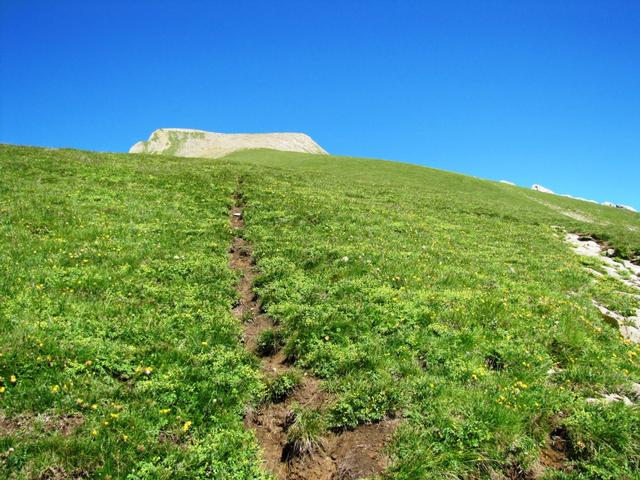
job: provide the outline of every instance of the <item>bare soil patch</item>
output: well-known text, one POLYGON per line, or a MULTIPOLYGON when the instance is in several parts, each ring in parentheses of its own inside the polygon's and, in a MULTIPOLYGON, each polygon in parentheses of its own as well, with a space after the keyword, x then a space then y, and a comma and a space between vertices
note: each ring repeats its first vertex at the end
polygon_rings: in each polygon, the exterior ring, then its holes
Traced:
POLYGON ((545 446, 541 453, 540 463, 546 468, 550 468, 558 470, 563 470, 566 466, 569 454, 569 441, 567 433, 565 429, 561 427, 558 427, 551 432, 545 443, 545 446))
MULTIPOLYGON (((545 440, 545 445, 542 449, 537 463, 531 471, 529 478, 536 479, 543 478, 548 471, 563 471, 567 472, 571 470, 571 442, 566 428, 559 424, 553 429, 545 440)), ((559 423, 561 416, 554 419, 554 424, 559 423)))
POLYGON ((348 480, 369 477, 384 471, 388 466, 389 459, 383 452, 385 446, 391 438, 400 421, 399 419, 385 421, 375 424, 360 426, 354 430, 329 435, 323 442, 321 454, 303 457, 290 465, 288 478, 298 480, 313 478, 331 480, 348 480))
POLYGON ((9 436, 18 434, 31 432, 38 426, 46 432, 57 432, 63 436, 69 436, 79 427, 84 423, 84 417, 79 414, 61 415, 49 414, 44 414, 35 415, 29 414, 22 414, 11 418, 0 414, 0 436, 9 436))
POLYGON ((83 470, 77 469, 71 472, 67 472, 63 467, 52 466, 45 469, 38 478, 41 480, 78 480, 83 479, 90 478, 89 473, 83 470))

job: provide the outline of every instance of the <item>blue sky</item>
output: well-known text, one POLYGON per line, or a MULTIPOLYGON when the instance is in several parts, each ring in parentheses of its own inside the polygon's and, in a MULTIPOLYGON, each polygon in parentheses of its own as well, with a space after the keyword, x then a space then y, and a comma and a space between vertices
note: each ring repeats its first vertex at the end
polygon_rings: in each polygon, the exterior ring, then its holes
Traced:
POLYGON ((121 152, 159 127, 183 127, 225 132, 300 131, 308 133, 331 153, 411 162, 496 180, 505 179, 527 186, 538 182, 558 192, 640 206, 640 2, 634 1, 374 1, 164 1, 0 1, 0 142, 121 152))

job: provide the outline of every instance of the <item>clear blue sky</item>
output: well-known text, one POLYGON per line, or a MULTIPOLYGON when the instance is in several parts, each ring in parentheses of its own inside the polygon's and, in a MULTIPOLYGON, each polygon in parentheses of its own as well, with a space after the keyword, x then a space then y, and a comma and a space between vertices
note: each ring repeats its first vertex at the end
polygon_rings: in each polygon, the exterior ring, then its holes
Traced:
POLYGON ((299 131, 308 133, 331 153, 406 161, 528 186, 539 182, 555 191, 640 206, 640 1, 522 1, 259 1, 56 1, 0 0, 0 142, 121 152, 159 127, 185 127, 224 132, 299 131))

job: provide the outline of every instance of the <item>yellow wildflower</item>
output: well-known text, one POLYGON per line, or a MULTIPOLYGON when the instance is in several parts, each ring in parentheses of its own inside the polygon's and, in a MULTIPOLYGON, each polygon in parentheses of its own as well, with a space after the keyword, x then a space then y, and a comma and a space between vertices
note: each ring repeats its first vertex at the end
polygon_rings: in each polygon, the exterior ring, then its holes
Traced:
POLYGON ((191 421, 187 421, 183 424, 182 429, 182 431, 185 432, 187 432, 190 428, 192 424, 192 422, 191 421))
POLYGON ((60 389, 59 385, 54 385, 50 387, 51 393, 56 394, 58 393, 60 389))
POLYGON ((2 386, 0 386, 0 393, 4 393, 6 391, 6 387, 2 386))
POLYGON ((167 408, 163 408, 165 409, 160 409, 159 412, 164 415, 168 414, 169 412, 170 414, 171 409, 167 408))
POLYGON ((10 381, 13 385, 14 384, 18 381, 17 380, 15 375, 11 375, 10 377, 10 381))

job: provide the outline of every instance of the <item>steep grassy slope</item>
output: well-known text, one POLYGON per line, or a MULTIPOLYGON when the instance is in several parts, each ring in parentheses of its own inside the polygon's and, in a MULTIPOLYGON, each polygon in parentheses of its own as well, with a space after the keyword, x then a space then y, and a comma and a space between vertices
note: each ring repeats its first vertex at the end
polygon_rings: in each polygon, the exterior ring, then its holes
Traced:
POLYGON ((621 310, 640 306, 618 281, 593 279, 563 240, 563 230, 595 235, 629 258, 640 253, 640 215, 439 171, 395 163, 267 151, 239 152, 218 161, 6 147, 0 149, 0 373, 5 391, 0 394, 0 453, 0 474, 14 478, 39 478, 48 472, 87 472, 91 477, 133 478, 260 478, 260 454, 252 433, 241 426, 244 408, 263 400, 265 387, 255 359, 245 353, 239 340, 241 327, 231 315, 235 279, 226 262, 232 234, 227 222, 234 189, 241 188, 245 204, 245 237, 252 242, 258 269, 257 292, 286 340, 284 350, 296 365, 321 378, 336 400, 319 413, 326 428, 342 429, 392 416, 403 418, 390 449, 392 478, 637 478, 640 474, 640 411, 621 403, 585 402, 603 392, 623 392, 640 379, 639 347, 623 342, 617 330, 603 322, 591 299, 621 310), (563 447, 551 452, 552 437, 560 440, 563 447))
POLYGON ((243 153, 228 158, 244 163, 270 167, 269 175, 254 167, 246 176, 247 222, 263 274, 260 292, 270 314, 282 322, 289 356, 324 379, 339 399, 327 413, 332 427, 349 427, 399 413, 408 419, 393 448, 396 461, 392 472, 396 478, 472 477, 503 473, 513 476, 538 473, 550 453, 541 453, 551 431, 563 433, 569 445, 563 467, 588 478, 634 478, 639 475, 640 433, 638 409, 620 405, 587 405, 584 398, 627 388, 631 381, 639 381, 638 347, 623 343, 617 331, 604 323, 591 303, 592 298, 637 308, 639 299, 618 293, 626 288, 606 280, 594 283, 558 233, 558 227, 608 238, 621 252, 639 252, 639 215, 456 175, 397 164, 360 160, 243 153), (564 212, 580 212, 590 222, 579 222, 564 212))
POLYGON ((0 396, 0 452, 15 451, 0 458, 0 478, 123 478, 135 470, 134 478, 195 478, 198 472, 207 472, 211 478, 259 478, 255 440, 242 427, 242 412, 259 387, 255 366, 237 340, 241 329, 231 314, 235 279, 226 264, 230 237, 226 214, 237 174, 228 166, 188 161, 50 150, 2 147, 0 155, 0 371, 5 391, 0 396))

